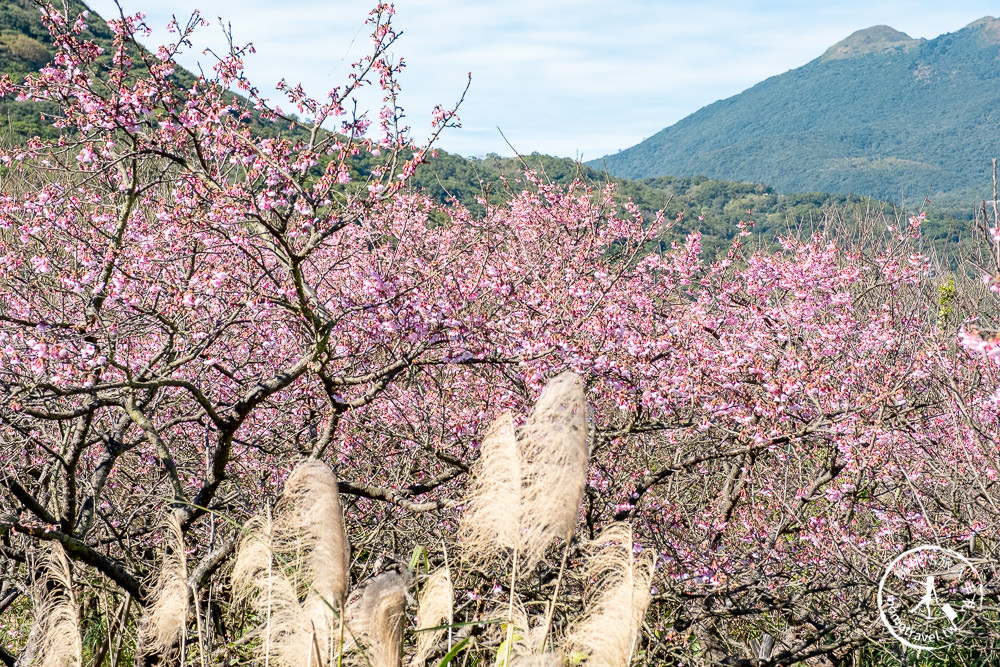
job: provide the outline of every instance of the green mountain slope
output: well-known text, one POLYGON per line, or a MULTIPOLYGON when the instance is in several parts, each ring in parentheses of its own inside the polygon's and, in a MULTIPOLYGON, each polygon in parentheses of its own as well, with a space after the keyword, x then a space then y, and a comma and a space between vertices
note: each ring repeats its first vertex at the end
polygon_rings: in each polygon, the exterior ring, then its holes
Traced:
MULTIPOLYGON (((55 53, 52 39, 40 19, 40 12, 31 0, 0 0, 0 74, 6 74, 16 81, 46 65, 55 53)), ((53 110, 46 104, 18 102, 10 98, 0 99, 0 140, 5 142, 22 140, 35 136, 50 139, 58 136, 57 131, 41 119, 43 114, 53 110)), ((85 36, 101 43, 111 43, 112 35, 105 22, 96 18, 91 23, 85 36)), ((70 13, 77 14, 87 9, 85 5, 77 0, 68 0, 70 13)))
POLYGON ((898 201, 904 190, 911 202, 929 196, 935 207, 970 208, 973 200, 989 195, 990 165, 1000 148, 1000 20, 986 17, 959 31, 930 40, 916 40, 883 25, 854 33, 805 66, 768 79, 738 95, 709 105, 635 146, 588 164, 604 166, 617 177, 640 178, 667 174, 765 182, 782 192, 820 191, 862 194, 898 201))
MULTIPOLYGON (((703 234, 703 246, 709 253, 724 252, 739 232, 737 223, 752 218, 764 239, 774 239, 776 235, 795 233, 804 222, 808 226, 820 221, 833 206, 842 210, 854 207, 883 206, 858 196, 827 195, 810 186, 802 189, 809 194, 780 195, 764 184, 684 177, 663 177, 641 181, 618 178, 567 159, 534 154, 519 158, 488 157, 474 160, 438 150, 438 156, 419 168, 411 180, 412 186, 443 202, 455 199, 479 216, 487 212, 479 198, 494 202, 509 196, 505 181, 513 190, 520 187, 517 182, 526 166, 538 172, 546 179, 565 184, 579 177, 599 188, 609 181, 615 183, 621 197, 633 200, 649 221, 661 210, 669 225, 659 243, 664 246, 696 230, 703 234)), ((0 72, 17 80, 45 65, 54 53, 52 42, 31 0, 0 0, 0 72)), ((58 133, 42 116, 55 110, 44 105, 0 99, 0 142, 19 142, 34 136, 53 139, 58 133)), ((954 243, 967 225, 939 215, 932 209, 925 227, 930 241, 940 246, 954 243)), ((88 36, 110 52, 111 35, 103 19, 91 11, 88 36)), ((256 132, 267 135, 278 133, 305 137, 301 130, 254 121, 256 132)), ((360 157, 352 168, 356 180, 365 177, 375 165, 372 157, 360 157)), ((179 67, 175 75, 182 83, 194 76, 179 67)), ((81 2, 73 0, 70 11, 79 12, 87 8, 81 2)), ((323 163, 313 168, 321 172, 323 163)))
MULTIPOLYGON (((505 197, 504 178, 515 188, 519 187, 516 182, 525 166, 537 171, 545 179, 558 183, 568 183, 578 178, 600 187, 608 182, 614 183, 620 196, 634 201, 647 220, 653 220, 659 210, 670 225, 658 242, 662 248, 694 231, 701 232, 703 248, 711 255, 725 252, 738 234, 740 221, 753 220, 755 231, 764 242, 773 242, 779 236, 803 236, 819 230, 827 219, 842 222, 844 229, 849 229, 870 211, 885 211, 888 221, 915 213, 916 209, 906 213, 891 204, 861 195, 840 195, 814 191, 802 193, 780 194, 767 185, 696 177, 661 177, 638 180, 618 178, 570 160, 535 153, 519 159, 494 156, 478 159, 470 159, 440 151, 440 156, 419 168, 410 183, 440 201, 456 198, 479 216, 486 211, 476 198, 484 197, 492 201, 505 197)), ((926 245, 951 262, 965 243, 974 237, 974 226, 967 220, 957 219, 931 205, 922 227, 926 245)))

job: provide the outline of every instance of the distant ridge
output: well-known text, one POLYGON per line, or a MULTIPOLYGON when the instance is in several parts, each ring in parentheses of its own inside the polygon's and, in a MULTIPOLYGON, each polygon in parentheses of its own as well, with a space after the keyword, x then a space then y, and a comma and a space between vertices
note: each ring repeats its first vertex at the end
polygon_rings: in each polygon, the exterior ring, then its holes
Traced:
POLYGON ((915 39, 888 26, 875 26, 853 33, 804 66, 770 78, 733 97, 713 103, 633 147, 589 163, 619 177, 694 176, 767 183, 780 192, 820 191, 866 195, 898 201, 902 192, 912 199, 929 196, 934 206, 967 211, 975 199, 987 196, 991 158, 1000 156, 1000 20, 985 16, 960 30, 931 39, 915 39))
POLYGON ((910 37, 906 34, 884 25, 879 25, 856 32, 831 47, 821 56, 820 60, 828 60, 842 58, 850 58, 897 49, 911 48, 924 40, 917 40, 910 37))
POLYGON ((1000 19, 992 17, 985 17, 966 26, 966 30, 973 30, 982 44, 1000 44, 1000 19))

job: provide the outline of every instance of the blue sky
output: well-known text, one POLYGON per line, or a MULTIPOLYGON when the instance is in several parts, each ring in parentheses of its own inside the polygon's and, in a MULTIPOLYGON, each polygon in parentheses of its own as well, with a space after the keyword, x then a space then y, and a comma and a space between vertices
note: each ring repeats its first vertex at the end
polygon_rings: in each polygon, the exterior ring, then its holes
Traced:
MULTIPOLYGON (((416 135, 427 132, 432 106, 456 101, 471 70, 473 83, 460 113, 464 127, 447 132, 438 146, 465 155, 512 154, 497 127, 520 153, 539 152, 588 160, 631 146, 705 105, 733 95, 766 78, 803 65, 852 32, 874 25, 887 24, 914 37, 933 38, 1000 11, 993 0, 908 1, 898 0, 745 0, 503 0, 400 0, 394 24, 404 33, 394 51, 405 59, 403 102, 416 135)), ((349 65, 369 45, 363 21, 374 2, 358 0, 119 0, 126 12, 143 11, 151 28, 163 28, 172 13, 184 18, 197 8, 213 24, 197 33, 197 49, 181 62, 187 66, 212 63, 199 49, 222 46, 218 17, 230 23, 235 41, 253 43, 258 52, 247 61, 247 73, 263 91, 283 77, 318 95, 341 83, 349 65)), ((88 4, 105 18, 118 14, 113 0, 91 0, 88 4)), ((166 39, 161 30, 152 41, 166 39)))

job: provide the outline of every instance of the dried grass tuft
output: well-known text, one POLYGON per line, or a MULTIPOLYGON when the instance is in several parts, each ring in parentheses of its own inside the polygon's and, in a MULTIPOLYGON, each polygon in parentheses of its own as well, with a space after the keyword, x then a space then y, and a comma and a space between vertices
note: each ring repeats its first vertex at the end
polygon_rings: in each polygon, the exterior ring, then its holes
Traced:
POLYGON ((184 540, 181 527, 175 515, 171 513, 165 521, 166 538, 160 571, 151 606, 143 620, 140 632, 143 643, 148 644, 148 650, 168 657, 174 654, 178 648, 186 626, 189 602, 188 576, 184 540))
POLYGON ((445 568, 441 568, 431 575, 425 583, 419 599, 416 650, 416 654, 413 660, 413 665, 424 665, 446 630, 427 631, 428 629, 452 623, 454 593, 449 570, 445 568))
POLYGON ((525 567, 530 568, 540 560, 554 539, 570 539, 573 534, 586 479, 589 456, 587 406, 582 378, 571 372, 564 372, 549 382, 540 395, 529 418, 518 432, 522 477, 520 517, 520 546, 525 567))
POLYGON ((353 641, 344 649, 353 653, 351 663, 373 667, 399 667, 401 660, 404 613, 407 586, 403 577, 396 572, 386 572, 370 580, 357 600, 348 606, 346 613, 347 624, 353 641))
POLYGON ((521 484, 520 459, 512 416, 505 412, 492 425, 484 436, 473 476, 466 494, 466 508, 459 531, 464 553, 473 562, 485 563, 510 550, 517 548, 519 539, 518 520, 521 503, 521 484))
POLYGON ((632 528, 626 524, 611 524, 588 547, 589 552, 584 574, 588 582, 586 611, 568 630, 564 643, 565 652, 589 664, 613 667, 625 667, 629 664, 642 622, 651 599, 650 589, 655 563, 655 553, 646 549, 635 558, 633 551, 632 528))
POLYGON ((62 667, 82 664, 82 645, 78 607, 73 591, 70 567, 66 556, 61 546, 52 544, 46 551, 43 579, 39 583, 40 593, 35 603, 35 625, 32 630, 26 655, 36 654, 40 660, 35 664, 41 667, 62 667))

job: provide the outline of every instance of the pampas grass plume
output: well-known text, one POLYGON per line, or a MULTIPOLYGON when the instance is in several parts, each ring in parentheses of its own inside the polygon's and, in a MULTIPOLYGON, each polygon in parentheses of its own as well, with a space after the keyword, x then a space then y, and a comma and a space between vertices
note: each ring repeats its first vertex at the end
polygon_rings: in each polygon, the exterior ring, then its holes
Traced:
POLYGON ((286 482, 282 502, 287 508, 282 522, 278 524, 280 531, 290 533, 291 538, 299 541, 305 555, 301 573, 311 584, 310 594, 318 602, 322 601, 337 609, 342 605, 347 590, 349 574, 349 553, 336 477, 327 465, 317 460, 307 460, 296 467, 286 482))
POLYGON ((466 508, 459 530, 464 552, 471 560, 482 563, 518 546, 519 535, 517 518, 519 514, 521 501, 520 491, 521 483, 519 453, 512 416, 505 412, 490 426, 481 443, 480 454, 466 497, 466 508))
POLYGON ((286 482, 282 500, 279 504, 281 521, 277 525, 280 534, 287 534, 278 541, 296 544, 294 554, 301 554, 302 562, 297 576, 309 585, 303 604, 303 610, 313 634, 312 644, 318 647, 321 655, 332 656, 337 634, 335 630, 339 624, 338 615, 343 607, 349 581, 349 547, 346 535, 336 476, 326 464, 316 460, 307 460, 296 467, 286 482))
POLYGON ((404 622, 404 610, 407 586, 402 576, 395 572, 386 572, 369 581, 358 600, 348 607, 346 614, 348 627, 354 638, 353 648, 360 659, 357 663, 373 667, 399 667, 402 648, 402 633, 404 622))
POLYGON ((304 665, 321 665, 325 662, 316 658, 324 652, 317 642, 310 617, 300 602, 295 583, 286 573, 274 550, 274 524, 271 517, 251 519, 244 527, 245 534, 238 550, 231 579, 237 601, 250 601, 263 621, 261 631, 264 655, 269 663, 278 667, 298 667, 304 665))
POLYGON ((184 541, 181 527, 175 515, 171 513, 165 522, 166 540, 161 567, 151 606, 142 624, 141 636, 151 651, 167 654, 173 650, 184 633, 187 619, 189 598, 187 566, 184 541))
POLYGON ((494 609, 487 618, 504 620, 504 624, 491 624, 488 633, 500 632, 501 646, 494 661, 494 667, 506 667, 534 659, 536 650, 541 643, 544 627, 540 619, 535 618, 533 622, 521 598, 515 594, 509 603, 494 609))
POLYGON ((524 558, 524 565, 529 568, 538 562, 554 539, 569 539, 573 534, 586 478, 589 457, 587 407, 582 378, 571 372, 565 372, 548 382, 538 399, 530 416, 517 434, 520 453, 522 483, 520 513, 520 549, 524 558))
POLYGON ((324 665, 334 652, 335 630, 347 591, 349 572, 348 548, 335 474, 324 464, 312 459, 299 465, 289 476, 273 517, 251 519, 244 528, 245 534, 238 551, 232 576, 234 590, 239 598, 252 601, 264 620, 263 628, 265 651, 276 666, 324 665))
POLYGON ((34 642, 40 661, 34 664, 40 667, 64 667, 72 665, 82 665, 82 644, 78 609, 72 586, 70 567, 66 556, 61 546, 53 544, 47 551, 45 559, 45 579, 42 583, 42 592, 35 606, 35 627, 28 642, 34 642))
POLYGON ((590 545, 584 575, 588 581, 588 603, 584 615, 571 625, 564 642, 566 653, 572 656, 581 656, 586 663, 603 667, 628 667, 644 616, 651 600, 650 588, 655 562, 655 554, 650 550, 644 550, 636 559, 633 554, 632 528, 627 524, 619 523, 607 527, 590 545))
POLYGON ((276 565, 273 547, 273 522, 270 514, 263 518, 253 518, 245 524, 243 538, 238 549, 231 578, 235 599, 239 602, 252 602, 259 615, 264 618, 263 637, 263 648, 266 659, 276 665, 297 665, 303 657, 308 661, 310 646, 303 634, 307 629, 305 617, 297 598, 294 587, 280 566, 276 565))
POLYGON ((413 660, 413 665, 424 665, 427 659, 439 642, 444 630, 429 631, 428 629, 451 623, 452 619, 454 593, 449 570, 442 567, 429 577, 424 585, 418 604, 418 623, 417 628, 416 654, 413 660))
POLYGON ((524 558, 523 567, 531 568, 538 562, 555 538, 567 539, 572 536, 585 483, 589 456, 587 410, 582 378, 571 372, 565 372, 552 380, 545 386, 525 424, 519 430, 514 430, 511 414, 503 414, 486 433, 466 499, 466 509, 460 529, 463 553, 473 562, 483 563, 514 549, 524 558))

